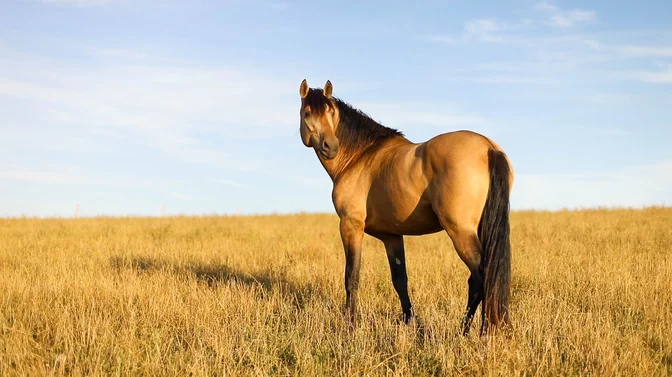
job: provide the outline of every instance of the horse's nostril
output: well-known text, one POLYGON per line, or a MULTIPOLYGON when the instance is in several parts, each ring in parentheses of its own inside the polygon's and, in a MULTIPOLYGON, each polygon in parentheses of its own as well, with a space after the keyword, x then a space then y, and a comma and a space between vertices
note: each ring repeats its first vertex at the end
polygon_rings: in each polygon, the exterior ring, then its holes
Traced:
POLYGON ((325 151, 329 150, 330 147, 326 140, 322 142, 324 143, 323 144, 322 146, 324 151, 325 149, 325 151))

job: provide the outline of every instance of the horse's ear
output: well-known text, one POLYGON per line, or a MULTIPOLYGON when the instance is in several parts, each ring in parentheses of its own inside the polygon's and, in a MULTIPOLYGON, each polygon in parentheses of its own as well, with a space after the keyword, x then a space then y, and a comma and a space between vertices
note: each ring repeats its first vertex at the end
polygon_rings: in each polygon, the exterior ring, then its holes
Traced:
POLYGON ((330 81, 328 79, 324 87, 323 92, 324 96, 329 99, 330 98, 331 98, 333 90, 333 87, 330 81))
POLYGON ((305 78, 301 83, 300 88, 300 94, 301 98, 306 98, 306 95, 307 97, 309 91, 309 87, 305 78))

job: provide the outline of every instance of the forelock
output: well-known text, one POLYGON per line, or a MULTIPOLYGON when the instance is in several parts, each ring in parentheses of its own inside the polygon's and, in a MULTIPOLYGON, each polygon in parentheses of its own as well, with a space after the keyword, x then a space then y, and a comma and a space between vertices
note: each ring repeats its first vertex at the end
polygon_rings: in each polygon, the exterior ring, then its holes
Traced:
POLYGON ((329 108, 333 108, 332 102, 324 96, 322 89, 311 88, 306 96, 303 100, 304 107, 309 106, 312 112, 317 115, 321 115, 329 108))

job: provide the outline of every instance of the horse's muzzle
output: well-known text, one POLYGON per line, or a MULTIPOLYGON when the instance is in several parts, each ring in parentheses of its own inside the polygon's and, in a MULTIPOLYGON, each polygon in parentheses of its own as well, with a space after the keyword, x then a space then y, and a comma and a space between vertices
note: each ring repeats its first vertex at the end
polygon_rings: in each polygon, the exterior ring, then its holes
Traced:
POLYGON ((338 140, 334 136, 334 138, 329 140, 325 139, 322 141, 319 147, 319 151, 323 158, 330 160, 336 157, 339 149, 339 144, 338 140))

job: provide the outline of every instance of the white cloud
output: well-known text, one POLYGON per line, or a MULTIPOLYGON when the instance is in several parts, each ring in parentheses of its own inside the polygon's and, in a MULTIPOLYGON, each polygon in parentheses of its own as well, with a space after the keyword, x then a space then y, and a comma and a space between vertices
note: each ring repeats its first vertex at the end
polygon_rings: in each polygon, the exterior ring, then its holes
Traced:
POLYGON ((573 10, 560 12, 552 16, 547 22, 547 24, 554 27, 563 28, 571 28, 577 26, 578 24, 596 20, 596 13, 593 11, 578 9, 573 10))
POLYGON ((542 11, 550 15, 550 17, 545 22, 546 25, 558 28, 566 29, 574 27, 581 23, 584 23, 597 20, 597 16, 595 11, 582 9, 562 10, 558 7, 548 2, 544 1, 535 5, 535 9, 542 11))
POLYGON ((481 35, 490 33, 502 30, 507 28, 505 24, 501 21, 489 18, 484 19, 478 19, 467 21, 464 26, 464 30, 469 34, 481 35))
POLYGON ((544 1, 535 5, 535 8, 538 10, 554 12, 558 10, 557 6, 554 5, 544 1))
MULTIPOLYGON (((608 70, 590 73, 581 66, 590 66, 593 71, 596 63, 613 63, 630 60, 653 58, 672 58, 672 47, 664 41, 669 41, 669 31, 612 32, 596 34, 569 33, 568 30, 577 27, 581 24, 597 20, 596 11, 581 9, 564 10, 548 2, 537 3, 535 8, 544 14, 533 20, 524 19, 518 22, 491 18, 480 18, 465 22, 463 32, 458 35, 446 35, 436 34, 423 36, 426 41, 451 45, 461 45, 475 42, 510 46, 529 56, 528 62, 517 60, 515 70, 503 71, 500 65, 508 62, 498 62, 488 67, 470 67, 462 72, 479 71, 479 74, 469 73, 455 79, 464 81, 497 84, 509 84, 513 83, 550 85, 566 82, 583 74, 595 79, 618 80, 635 80, 648 83, 665 84, 672 82, 672 70, 664 65, 659 70, 633 69, 613 73, 608 70), (564 31, 559 35, 549 28, 560 28, 564 31), (651 44, 652 39, 659 41, 660 45, 651 44)), ((623 98, 601 98, 595 97, 587 100, 594 103, 607 103, 624 102, 623 98)))
POLYGON ((564 11, 549 3, 544 2, 536 5, 536 9, 548 13, 547 17, 536 19, 524 19, 515 21, 502 20, 490 17, 467 20, 464 24, 462 33, 458 36, 442 35, 427 35, 424 39, 429 41, 450 44, 456 44, 474 42, 501 44, 526 47, 545 47, 549 41, 557 41, 557 38, 512 35, 511 32, 524 29, 537 28, 544 25, 556 28, 569 29, 583 23, 597 20, 596 12, 590 10, 576 9, 564 11))
POLYGON ((525 43, 525 39, 503 34, 503 32, 508 32, 518 30, 533 25, 534 21, 526 19, 516 22, 511 22, 494 18, 480 18, 466 21, 463 26, 463 30, 461 34, 456 36, 436 34, 430 35, 426 35, 422 38, 428 41, 453 45, 470 43, 471 42, 477 42, 507 44, 513 45, 525 43))
POLYGON ((512 207, 516 209, 542 209, 555 210, 565 208, 598 207, 602 206, 609 207, 617 206, 636 207, 659 204, 672 205, 672 161, 663 161, 658 163, 625 168, 616 171, 579 174, 517 174, 512 194, 512 207), (666 198, 661 202, 660 198, 666 198))

